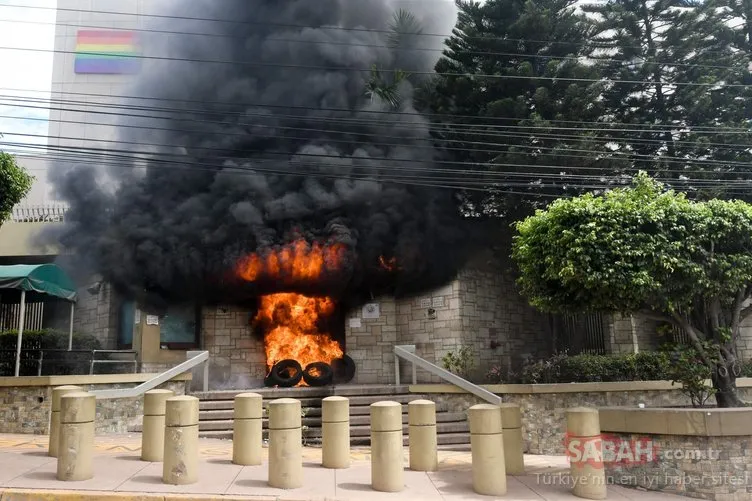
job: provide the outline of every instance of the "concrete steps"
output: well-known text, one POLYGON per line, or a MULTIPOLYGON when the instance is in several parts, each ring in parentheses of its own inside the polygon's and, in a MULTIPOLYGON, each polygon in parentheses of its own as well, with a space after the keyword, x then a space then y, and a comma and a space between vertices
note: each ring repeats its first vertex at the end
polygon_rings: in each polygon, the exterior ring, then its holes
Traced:
MULTIPOLYGON (((385 400, 395 401, 403 404, 404 442, 407 444, 408 435, 407 418, 407 405, 410 401, 429 398, 427 395, 411 394, 407 386, 384 386, 344 385, 335 387, 315 388, 271 389, 265 388, 244 390, 205 392, 194 393, 200 400, 199 430, 202 437, 220 439, 231 439, 233 424, 233 400, 239 393, 252 392, 262 394, 265 403, 278 398, 295 398, 300 400, 305 413, 303 424, 308 427, 304 432, 306 442, 313 445, 321 442, 321 399, 333 395, 349 397, 350 403, 351 425, 351 442, 353 446, 370 446, 370 404, 385 400)), ((469 429, 465 412, 449 412, 442 405, 437 405, 437 435, 439 446, 465 446, 469 444, 469 429)), ((263 419, 263 426, 265 439, 267 434, 267 419, 263 419)))

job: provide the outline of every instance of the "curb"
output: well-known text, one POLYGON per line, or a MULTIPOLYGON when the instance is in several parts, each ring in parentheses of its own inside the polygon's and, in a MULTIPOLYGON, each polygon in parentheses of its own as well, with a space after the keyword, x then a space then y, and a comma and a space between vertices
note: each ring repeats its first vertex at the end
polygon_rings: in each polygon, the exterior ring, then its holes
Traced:
POLYGON ((0 501, 95 501, 99 500, 108 501, 238 501, 278 501, 278 497, 240 496, 209 494, 204 495, 196 494, 173 494, 114 492, 59 490, 4 489, 0 496, 0 501))

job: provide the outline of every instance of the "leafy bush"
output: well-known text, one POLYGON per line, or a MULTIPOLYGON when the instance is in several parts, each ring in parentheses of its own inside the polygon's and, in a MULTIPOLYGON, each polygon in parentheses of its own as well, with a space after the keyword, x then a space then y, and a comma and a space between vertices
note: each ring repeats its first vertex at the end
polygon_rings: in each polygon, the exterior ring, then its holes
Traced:
POLYGON ((471 348, 467 347, 461 347, 455 352, 448 352, 442 359, 442 364, 445 369, 466 379, 470 377, 470 373, 474 366, 474 358, 471 348))
POLYGON ((752 360, 743 363, 741 367, 741 372, 740 376, 743 377, 748 377, 752 378, 752 360))
POLYGON ((664 352, 643 352, 636 354, 614 355, 599 355, 585 354, 569 356, 565 352, 554 355, 548 359, 540 360, 525 366, 522 372, 521 382, 527 384, 563 383, 576 382, 605 382, 647 380, 671 380, 670 373, 670 360, 668 354, 664 352))
MULTIPOLYGON (((706 383, 712 376, 712 372, 702 359, 701 355, 694 347, 685 345, 675 345, 671 352, 671 360, 669 372, 672 382, 682 384, 681 392, 689 397, 694 407, 703 407, 707 400, 716 393, 716 389, 706 383)), ((718 353, 709 342, 704 342, 703 350, 708 356, 712 353, 718 353)), ((714 358, 710 362, 717 363, 720 359, 714 358)))
MULTIPOLYGON (((21 374, 29 376, 37 375, 38 367, 39 350, 68 350, 68 332, 48 330, 24 331, 22 339, 21 374)), ((80 374, 89 374, 90 355, 83 353, 61 353, 46 354, 43 366, 43 375, 53 374, 57 375, 80 374)), ((0 332, 0 375, 11 376, 15 373, 15 356, 17 345, 17 330, 0 332)), ((74 333, 72 350, 92 350, 101 349, 101 344, 97 338, 91 335, 78 334, 74 333)))

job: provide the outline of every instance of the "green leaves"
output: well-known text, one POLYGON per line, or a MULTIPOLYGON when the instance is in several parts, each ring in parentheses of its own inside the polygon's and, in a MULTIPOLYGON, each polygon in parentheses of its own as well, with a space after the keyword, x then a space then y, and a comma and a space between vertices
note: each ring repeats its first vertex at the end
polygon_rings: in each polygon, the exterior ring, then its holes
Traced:
POLYGON ((24 168, 18 165, 15 159, 12 155, 0 151, 0 224, 9 218, 13 208, 30 192, 34 179, 24 168))
POLYGON ((677 310, 691 310, 696 303, 719 296, 724 303, 732 302, 738 291, 752 283, 752 206, 740 201, 691 202, 682 194, 664 190, 663 186, 643 173, 635 178, 634 187, 614 190, 602 196, 585 195, 577 198, 557 200, 547 209, 518 223, 512 254, 522 272, 518 283, 533 305, 549 311, 611 311, 629 313, 647 308, 668 314, 677 310))

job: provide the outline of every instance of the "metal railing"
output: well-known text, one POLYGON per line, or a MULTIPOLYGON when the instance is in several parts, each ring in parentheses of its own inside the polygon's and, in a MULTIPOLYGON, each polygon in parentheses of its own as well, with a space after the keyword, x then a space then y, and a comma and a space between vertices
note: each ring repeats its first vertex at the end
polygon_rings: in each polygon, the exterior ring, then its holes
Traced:
MULTIPOLYGON (((30 349, 22 350, 22 354, 32 355, 22 359, 23 366, 30 369, 36 363, 36 376, 42 376, 44 371, 44 365, 46 362, 49 369, 51 363, 53 374, 58 370, 63 369, 63 373, 69 373, 65 370, 71 370, 80 374, 85 374, 88 366, 88 374, 93 376, 96 364, 133 364, 133 372, 138 373, 137 352, 132 350, 77 350, 55 349, 30 349), (108 358, 112 355, 125 355, 132 356, 132 360, 116 359, 108 358), (105 358, 98 358, 101 354, 105 358), (33 356, 34 352, 38 355, 33 356)), ((15 350, 0 350, 0 358, 4 354, 15 355, 15 350)))
POLYGON ((11 216, 11 221, 16 222, 30 223, 55 222, 64 222, 66 213, 68 212, 68 206, 64 204, 49 204, 47 205, 23 205, 14 207, 11 216))
POLYGON ((90 365, 90 375, 94 374, 96 364, 118 364, 133 363, 133 372, 138 374, 138 352, 134 350, 93 350, 90 365), (110 355, 132 355, 134 360, 103 359, 97 359, 97 354, 110 355))
POLYGON ((460 388, 494 405, 500 405, 502 401, 501 397, 450 372, 416 355, 415 345, 404 345, 400 346, 394 346, 396 384, 400 385, 400 358, 412 364, 412 374, 413 384, 416 384, 417 378, 417 367, 427 371, 443 380, 460 388))
POLYGON ((124 398, 133 398, 138 397, 180 375, 187 372, 204 363, 204 391, 208 391, 208 365, 209 351, 202 351, 200 352, 189 352, 188 356, 192 358, 176 366, 133 388, 92 391, 90 393, 95 395, 96 399, 101 400, 124 398))

